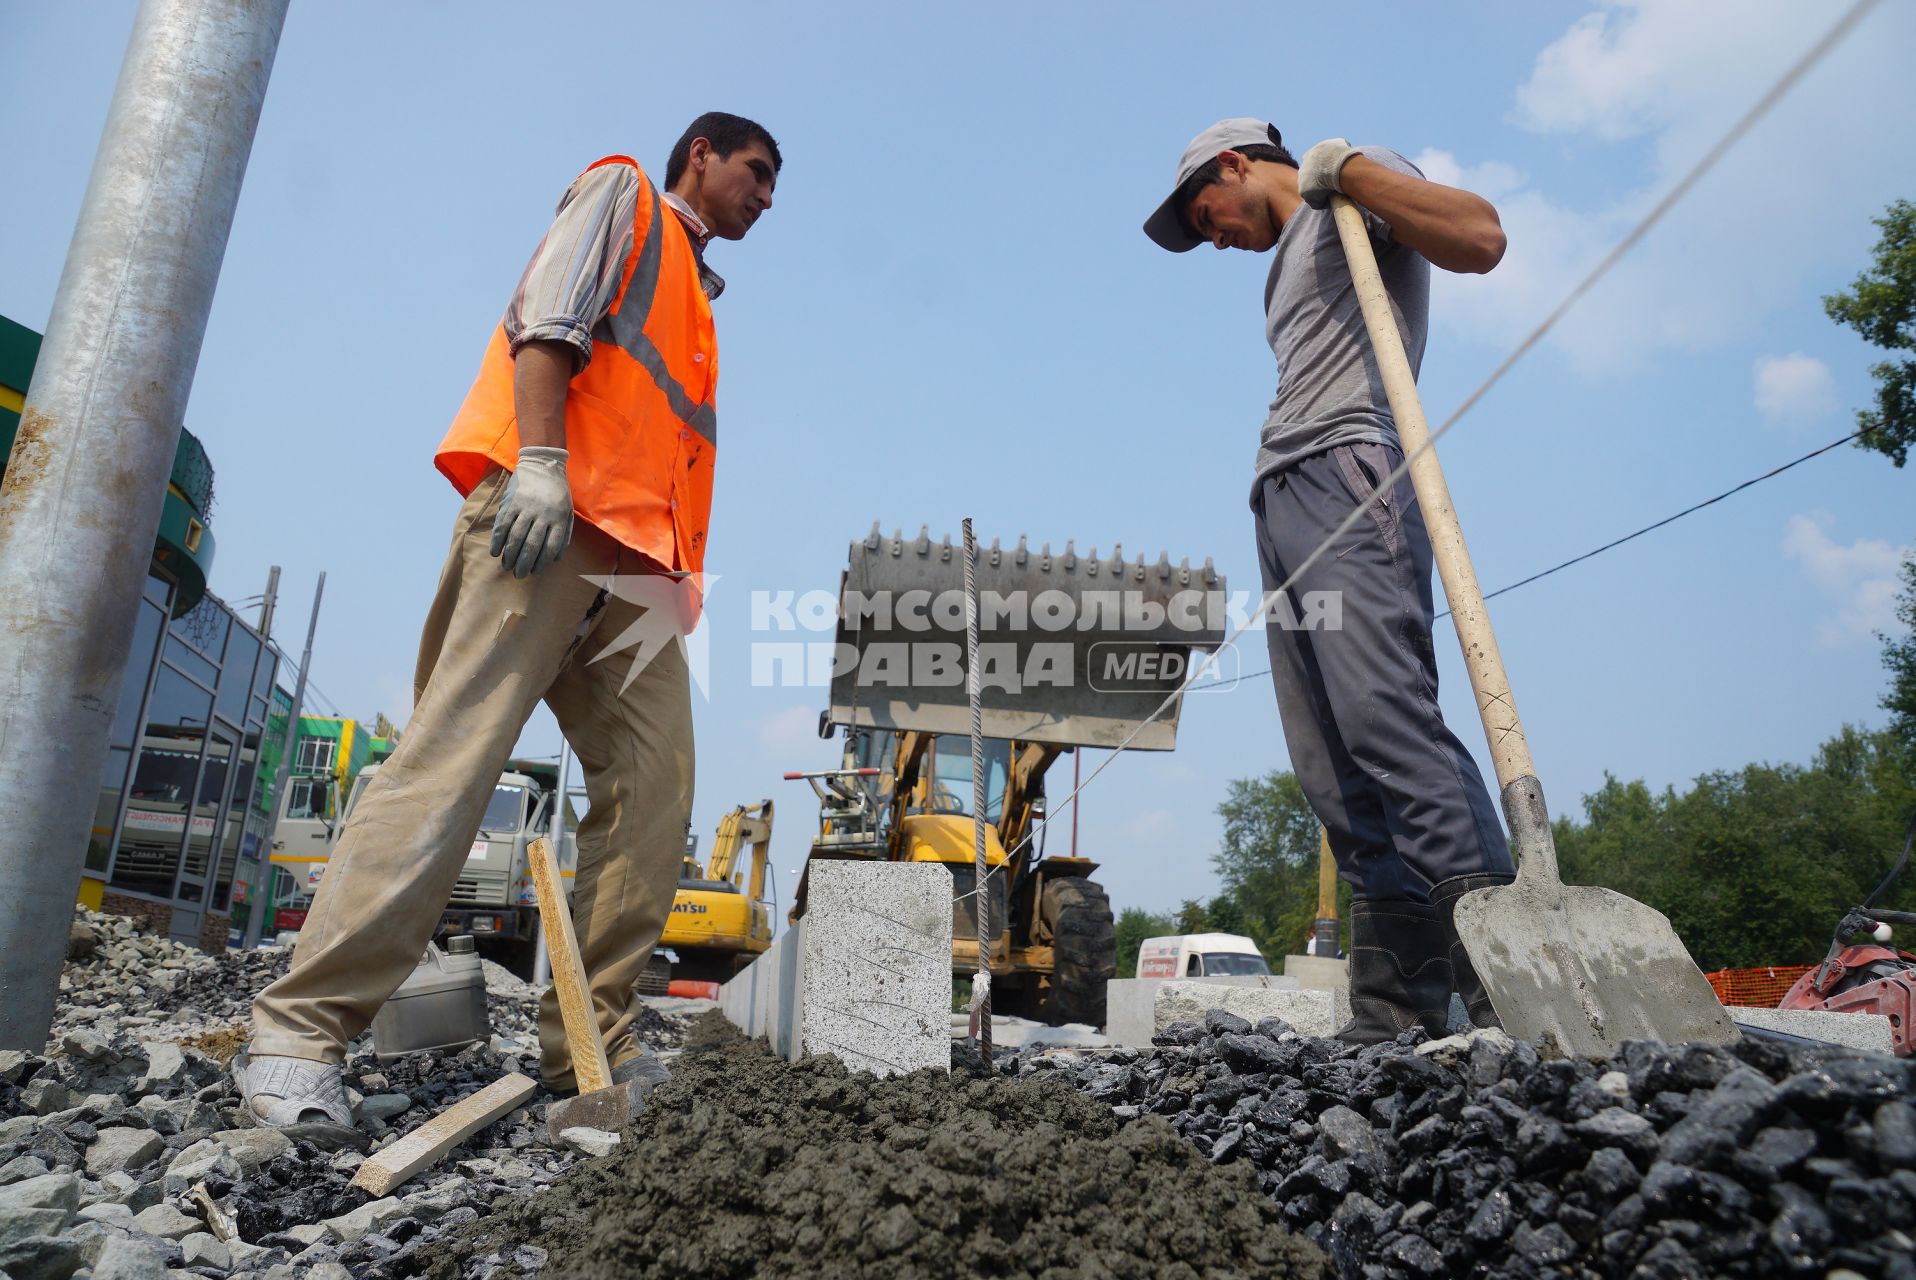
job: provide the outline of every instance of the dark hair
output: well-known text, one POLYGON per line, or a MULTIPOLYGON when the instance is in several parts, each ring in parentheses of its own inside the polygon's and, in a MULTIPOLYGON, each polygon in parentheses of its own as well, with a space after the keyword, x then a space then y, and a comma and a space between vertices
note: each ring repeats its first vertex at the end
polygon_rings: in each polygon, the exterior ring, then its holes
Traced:
MULTIPOLYGON (((1185 230, 1189 231, 1187 212, 1191 202, 1199 191, 1221 181, 1221 165, 1218 157, 1213 157, 1191 175, 1179 188, 1175 196, 1175 207, 1180 221, 1186 223, 1185 230)), ((1255 144, 1229 148, 1249 160, 1272 162, 1298 168, 1298 160, 1283 146, 1279 130, 1274 126, 1268 126, 1267 131, 1271 140, 1270 144, 1255 144)))
POLYGON ((692 143, 701 136, 709 141, 715 153, 722 159, 728 158, 739 149, 754 142, 761 143, 769 153, 775 174, 782 167, 782 158, 776 142, 764 127, 751 120, 725 112, 706 112, 697 117, 676 142, 669 155, 664 184, 669 189, 675 186, 687 168, 692 143))

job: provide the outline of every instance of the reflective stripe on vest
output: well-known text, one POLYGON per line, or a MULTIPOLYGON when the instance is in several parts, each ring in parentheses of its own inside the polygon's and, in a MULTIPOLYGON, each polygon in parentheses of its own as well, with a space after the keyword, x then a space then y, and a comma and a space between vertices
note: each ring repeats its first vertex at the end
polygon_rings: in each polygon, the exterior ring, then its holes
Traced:
POLYGON ((609 343, 627 352, 650 374, 655 384, 665 394, 674 414, 710 442, 716 445, 717 425, 714 405, 697 405, 666 366, 665 358, 643 328, 654 301, 662 258, 662 203, 656 189, 648 183, 646 193, 650 199, 650 217, 645 242, 639 249, 634 271, 618 307, 600 321, 593 331, 593 344, 609 343))

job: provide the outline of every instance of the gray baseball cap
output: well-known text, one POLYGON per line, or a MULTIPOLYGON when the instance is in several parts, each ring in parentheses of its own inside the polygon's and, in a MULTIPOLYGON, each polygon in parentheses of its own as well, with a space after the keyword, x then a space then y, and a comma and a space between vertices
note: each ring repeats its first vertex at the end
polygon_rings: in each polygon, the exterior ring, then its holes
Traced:
POLYGON ((1171 192, 1143 224, 1143 230, 1157 245, 1174 252, 1185 252, 1205 242, 1186 229, 1176 207, 1177 194, 1194 173, 1222 152, 1252 145, 1280 145, 1278 131, 1266 121, 1249 117, 1237 117, 1220 120, 1199 133, 1183 152, 1171 192))

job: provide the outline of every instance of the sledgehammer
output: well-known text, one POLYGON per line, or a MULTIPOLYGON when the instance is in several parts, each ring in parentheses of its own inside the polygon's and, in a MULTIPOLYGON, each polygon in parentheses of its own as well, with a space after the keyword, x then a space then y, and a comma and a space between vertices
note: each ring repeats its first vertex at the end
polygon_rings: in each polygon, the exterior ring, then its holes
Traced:
POLYGON ((538 837, 528 847, 530 867, 546 937, 552 980, 560 1008, 578 1091, 577 1096, 549 1103, 546 1110, 548 1133, 556 1141, 563 1130, 582 1126, 618 1134, 640 1109, 657 1080, 646 1078, 615 1082, 596 1022, 568 904, 561 889, 560 869, 549 841, 538 837))

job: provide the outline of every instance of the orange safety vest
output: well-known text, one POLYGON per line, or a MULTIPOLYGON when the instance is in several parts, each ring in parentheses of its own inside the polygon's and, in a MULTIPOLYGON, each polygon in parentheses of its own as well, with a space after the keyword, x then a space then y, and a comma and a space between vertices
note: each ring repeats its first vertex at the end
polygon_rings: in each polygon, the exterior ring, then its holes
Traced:
MULTIPOLYGON (((591 165, 628 164, 639 177, 632 243, 610 311, 592 330, 593 354, 587 367, 571 381, 565 407, 568 472, 576 515, 665 569, 702 574, 715 467, 717 354, 715 330, 692 242, 680 219, 663 206, 658 192, 634 159, 614 154, 591 165)), ((435 456, 435 465, 466 496, 493 466, 514 469, 520 445, 513 390, 514 364, 502 323, 493 333, 477 377, 435 456)), ((692 577, 693 601, 702 593, 692 577)))

